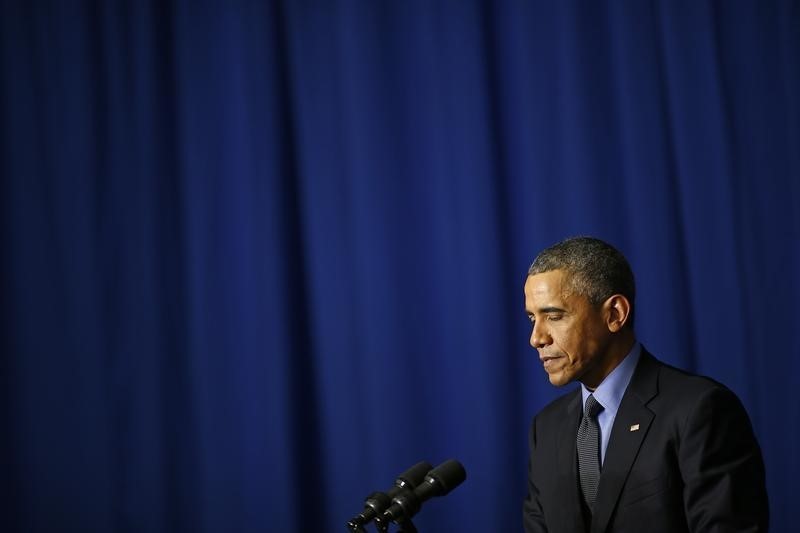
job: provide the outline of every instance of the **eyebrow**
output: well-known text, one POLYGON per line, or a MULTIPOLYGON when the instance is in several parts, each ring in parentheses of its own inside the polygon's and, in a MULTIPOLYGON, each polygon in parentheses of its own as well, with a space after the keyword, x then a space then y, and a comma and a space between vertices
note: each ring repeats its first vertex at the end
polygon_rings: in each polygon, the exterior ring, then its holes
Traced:
MULTIPOLYGON (((545 315, 549 313, 566 313, 567 311, 566 309, 562 309, 559 307, 542 307, 537 311, 541 314, 545 315)), ((525 314, 532 316, 534 313, 534 311, 530 311, 525 308, 525 314)))
MULTIPOLYGON (((544 307, 539 309, 538 312, 542 314, 555 313, 564 313, 567 311, 564 309, 552 306, 550 307, 544 307)), ((529 310, 527 314, 532 314, 529 310)))

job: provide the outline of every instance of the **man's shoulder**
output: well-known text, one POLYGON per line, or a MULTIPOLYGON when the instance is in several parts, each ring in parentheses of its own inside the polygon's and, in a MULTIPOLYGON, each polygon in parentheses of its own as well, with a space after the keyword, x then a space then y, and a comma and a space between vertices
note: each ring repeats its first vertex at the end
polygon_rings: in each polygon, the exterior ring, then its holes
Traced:
POLYGON ((691 372, 671 365, 667 363, 663 362, 648 354, 653 364, 657 366, 658 370, 658 379, 661 390, 658 392, 664 392, 664 389, 669 390, 676 390, 680 391, 684 394, 694 393, 701 394, 717 389, 729 390, 725 385, 710 377, 691 372))
POLYGON ((564 414, 572 403, 577 401, 577 399, 580 395, 580 387, 572 389, 553 400, 537 412, 536 418, 540 420, 547 420, 552 418, 557 419, 562 419, 564 414))
POLYGON ((700 400, 708 398, 716 402, 726 403, 732 401, 740 405, 740 401, 735 393, 725 385, 710 377, 687 371, 660 361, 648 354, 650 362, 657 370, 657 394, 655 402, 668 405, 673 409, 680 410, 682 406, 692 410, 700 400))

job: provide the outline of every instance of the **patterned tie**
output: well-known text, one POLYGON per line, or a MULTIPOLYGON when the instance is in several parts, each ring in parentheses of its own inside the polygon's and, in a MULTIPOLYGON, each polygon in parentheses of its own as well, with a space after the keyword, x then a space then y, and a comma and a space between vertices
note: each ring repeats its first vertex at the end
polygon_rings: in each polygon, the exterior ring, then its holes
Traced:
POLYGON ((603 410, 603 406, 590 394, 585 403, 584 415, 577 432, 577 449, 580 483, 584 499, 591 512, 595 501, 600 475, 600 451, 599 428, 597 417, 598 413, 603 410))

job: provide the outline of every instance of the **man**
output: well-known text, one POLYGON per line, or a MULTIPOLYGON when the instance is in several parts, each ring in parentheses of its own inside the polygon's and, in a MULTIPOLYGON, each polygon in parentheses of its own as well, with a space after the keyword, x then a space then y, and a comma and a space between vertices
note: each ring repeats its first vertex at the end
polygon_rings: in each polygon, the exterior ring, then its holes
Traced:
POLYGON ((637 342, 633 328, 635 285, 629 264, 620 252, 598 239, 581 237, 566 240, 541 252, 530 268, 524 289, 526 308, 532 324, 530 343, 536 350, 552 385, 561 386, 577 381, 582 385, 549 404, 533 420, 530 432, 529 492, 524 504, 524 524, 527 532, 741 532, 768 530, 768 507, 762 457, 745 410, 735 394, 714 380, 688 374, 658 361, 637 342))

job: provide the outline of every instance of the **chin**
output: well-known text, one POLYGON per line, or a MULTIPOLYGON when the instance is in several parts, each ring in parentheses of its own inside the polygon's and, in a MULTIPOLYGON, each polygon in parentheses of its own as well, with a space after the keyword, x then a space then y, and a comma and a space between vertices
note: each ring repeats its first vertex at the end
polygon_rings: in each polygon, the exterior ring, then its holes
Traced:
POLYGON ((567 377, 561 373, 557 374, 549 374, 548 377, 551 384, 557 387, 560 387, 569 384, 572 380, 567 377))

